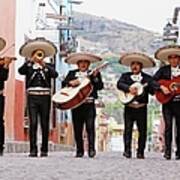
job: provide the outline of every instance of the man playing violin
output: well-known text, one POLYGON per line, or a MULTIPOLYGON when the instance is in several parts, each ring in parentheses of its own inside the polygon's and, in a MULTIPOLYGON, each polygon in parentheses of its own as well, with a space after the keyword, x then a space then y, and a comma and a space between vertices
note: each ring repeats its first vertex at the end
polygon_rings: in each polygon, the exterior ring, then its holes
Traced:
MULTIPOLYGON (((4 155, 3 154, 4 147, 5 135, 4 122, 3 115, 4 117, 4 112, 5 98, 3 94, 4 86, 4 82, 8 79, 9 69, 9 65, 12 61, 12 59, 8 57, 3 57, 5 58, 0 58, 0 156, 4 155)), ((4 39, 0 38, 0 52, 3 48, 4 50, 5 44, 6 44, 4 39)))
POLYGON ((134 121, 136 121, 137 127, 139 134, 138 141, 137 158, 142 159, 144 159, 144 153, 146 141, 147 133, 147 111, 148 97, 148 93, 154 94, 153 93, 153 80, 151 76, 146 73, 143 72, 142 69, 145 68, 153 67, 155 64, 152 58, 151 58, 144 54, 140 53, 127 53, 120 58, 120 64, 128 66, 130 66, 131 70, 131 72, 123 73, 117 83, 117 88, 125 93, 129 93, 134 96, 133 100, 126 104, 125 103, 124 114, 125 127, 124 130, 124 151, 123 155, 127 158, 131 158, 132 154, 131 148, 132 140, 132 132, 134 121), (135 85, 134 87, 133 84, 138 82, 144 86, 144 90, 142 94, 138 96, 138 89, 135 85))
MULTIPOLYGON (((172 137, 173 118, 175 118, 176 128, 176 157, 175 157, 178 161, 180 158, 180 94, 175 94, 175 91, 179 91, 179 87, 173 86, 171 90, 164 84, 159 84, 159 88, 160 88, 163 94, 167 97, 173 94, 174 94, 171 99, 167 102, 162 104, 162 109, 163 117, 165 124, 165 151, 164 158, 168 160, 171 159, 172 145, 172 137)), ((177 79, 180 85, 180 46, 178 45, 169 45, 171 46, 166 46, 159 49, 155 52, 155 58, 159 60, 165 64, 167 64, 161 67, 160 67, 158 71, 155 73, 154 78, 159 83, 161 79, 162 80, 169 81, 175 79, 177 79)))
MULTIPOLYGON (((72 118, 74 131, 74 135, 76 144, 76 157, 83 157, 84 153, 83 133, 84 125, 85 123, 88 139, 88 154, 90 158, 92 158, 96 155, 95 146, 95 118, 96 116, 95 101, 98 97, 98 93, 97 95, 98 90, 104 89, 103 88, 103 84, 100 72, 96 70, 89 76, 90 80, 93 87, 93 91, 91 93, 81 104, 76 107, 72 109, 72 118)), ((81 79, 88 76, 89 72, 90 72, 89 68, 90 64, 102 60, 101 58, 92 54, 86 53, 75 53, 66 58, 65 62, 71 64, 76 64, 79 68, 74 70, 69 71, 69 72, 65 79, 62 83, 62 87, 68 86, 75 87, 79 85, 81 83, 81 79)))
POLYGON ((59 75, 55 70, 53 65, 50 63, 45 63, 45 57, 52 57, 56 54, 57 50, 53 43, 43 38, 35 38, 37 39, 27 41, 20 49, 20 55, 28 59, 19 69, 19 73, 26 76, 26 81, 27 101, 28 109, 30 124, 29 134, 30 138, 30 152, 29 157, 38 157, 37 136, 38 118, 40 122, 42 133, 42 141, 41 152, 40 157, 44 157, 48 156, 48 147, 49 125, 49 120, 51 100, 51 78, 55 78, 59 75))

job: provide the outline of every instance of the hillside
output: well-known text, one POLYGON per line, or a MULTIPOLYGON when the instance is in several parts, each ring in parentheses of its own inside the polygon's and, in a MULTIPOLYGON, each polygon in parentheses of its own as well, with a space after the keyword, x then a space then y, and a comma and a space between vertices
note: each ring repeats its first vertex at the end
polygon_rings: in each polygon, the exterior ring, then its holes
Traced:
POLYGON ((87 14, 74 12, 74 16, 73 23, 84 30, 76 31, 75 30, 75 34, 79 37, 81 45, 81 49, 103 54, 110 53, 116 54, 120 54, 129 51, 138 51, 143 52, 149 54, 153 54, 158 47, 162 43, 157 44, 157 38, 161 37, 157 33, 149 31, 139 27, 119 21, 113 19, 109 19, 87 14))
MULTIPOLYGON (((128 68, 119 64, 118 62, 120 55, 126 52, 132 52, 136 51, 145 53, 153 56, 153 54, 159 46, 162 46, 162 42, 158 40, 160 40, 160 35, 142 28, 129 24, 115 20, 102 17, 99 17, 87 14, 77 13, 77 11, 74 15, 73 24, 84 30, 75 31, 74 35, 78 37, 80 44, 80 49, 83 51, 87 51, 99 54, 109 61, 110 65, 102 71, 102 75, 103 79, 105 85, 103 90, 99 93, 99 98, 103 101, 105 105, 104 109, 105 113, 115 118, 117 122, 123 123, 123 106, 120 102, 118 98, 119 92, 116 86, 118 80, 121 74, 122 73, 128 70, 128 68), (114 55, 111 57, 106 55, 114 55)), ((152 75, 153 70, 150 70, 152 75)))

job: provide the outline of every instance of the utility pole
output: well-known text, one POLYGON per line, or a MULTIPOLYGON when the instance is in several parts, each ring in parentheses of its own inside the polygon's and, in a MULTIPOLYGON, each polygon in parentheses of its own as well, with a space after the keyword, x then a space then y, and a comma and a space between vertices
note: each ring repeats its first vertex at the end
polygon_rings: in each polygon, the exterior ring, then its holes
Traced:
POLYGON ((163 34, 163 38, 164 42, 167 42, 169 44, 176 43, 178 42, 179 34, 179 27, 177 26, 178 16, 180 9, 180 7, 176 7, 174 10, 174 12, 173 16, 172 21, 168 21, 168 22, 163 29, 164 30, 163 34))
POLYGON ((175 24, 177 24, 178 16, 180 9, 180 7, 176 7, 174 11, 173 20, 171 21, 175 24))
MULTIPOLYGON (((46 18, 45 18, 38 16, 37 19, 37 27, 41 30, 57 30, 57 44, 58 50, 57 59, 54 63, 55 67, 59 74, 63 76, 64 70, 62 67, 64 67, 63 57, 65 57, 70 53, 72 53, 72 51, 76 50, 76 46, 75 48, 73 47, 75 43, 73 43, 71 36, 71 30, 79 30, 83 28, 81 28, 75 27, 72 23, 72 6, 73 4, 78 5, 82 3, 82 1, 78 1, 74 0, 73 1, 67 0, 47 0, 47 2, 53 11, 53 13, 46 13, 46 18), (53 19, 57 22, 53 25, 47 24, 46 19, 47 18, 49 18, 53 19), (69 13, 67 10, 67 13, 65 12, 69 7, 70 11, 69 13)), ((64 121, 63 120, 63 116, 65 115, 62 115, 63 112, 58 113, 55 107, 54 106, 52 110, 53 118, 52 126, 56 128, 56 119, 64 121)), ((54 80, 54 94, 61 86, 62 76, 58 80, 54 80)), ((42 8, 41 9, 45 7, 45 3, 41 4, 38 5, 42 8)))

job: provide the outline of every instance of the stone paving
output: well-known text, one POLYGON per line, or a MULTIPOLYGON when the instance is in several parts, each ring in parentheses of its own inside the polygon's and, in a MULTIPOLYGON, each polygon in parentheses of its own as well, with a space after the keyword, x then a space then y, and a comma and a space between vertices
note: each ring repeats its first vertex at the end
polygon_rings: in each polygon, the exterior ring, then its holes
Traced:
POLYGON ((44 158, 39 157, 37 158, 30 158, 27 153, 5 153, 3 157, 0 157, 0 180, 180 180, 180 160, 178 161, 173 158, 170 160, 164 160, 161 153, 146 153, 146 159, 142 160, 137 159, 133 157, 132 159, 127 159, 123 157, 121 152, 113 152, 97 153, 97 156, 93 159, 88 158, 86 155, 82 158, 74 158, 74 152, 51 152, 48 157, 44 158))

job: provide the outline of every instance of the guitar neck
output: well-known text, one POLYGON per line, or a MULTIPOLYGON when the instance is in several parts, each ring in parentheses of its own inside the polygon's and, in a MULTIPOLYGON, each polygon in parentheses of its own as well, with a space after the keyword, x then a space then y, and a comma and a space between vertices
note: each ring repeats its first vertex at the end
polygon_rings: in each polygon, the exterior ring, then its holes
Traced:
POLYGON ((89 76, 93 74, 95 70, 96 71, 99 71, 106 67, 109 63, 108 62, 104 62, 104 63, 98 66, 93 69, 92 69, 90 73, 88 73, 89 76))

